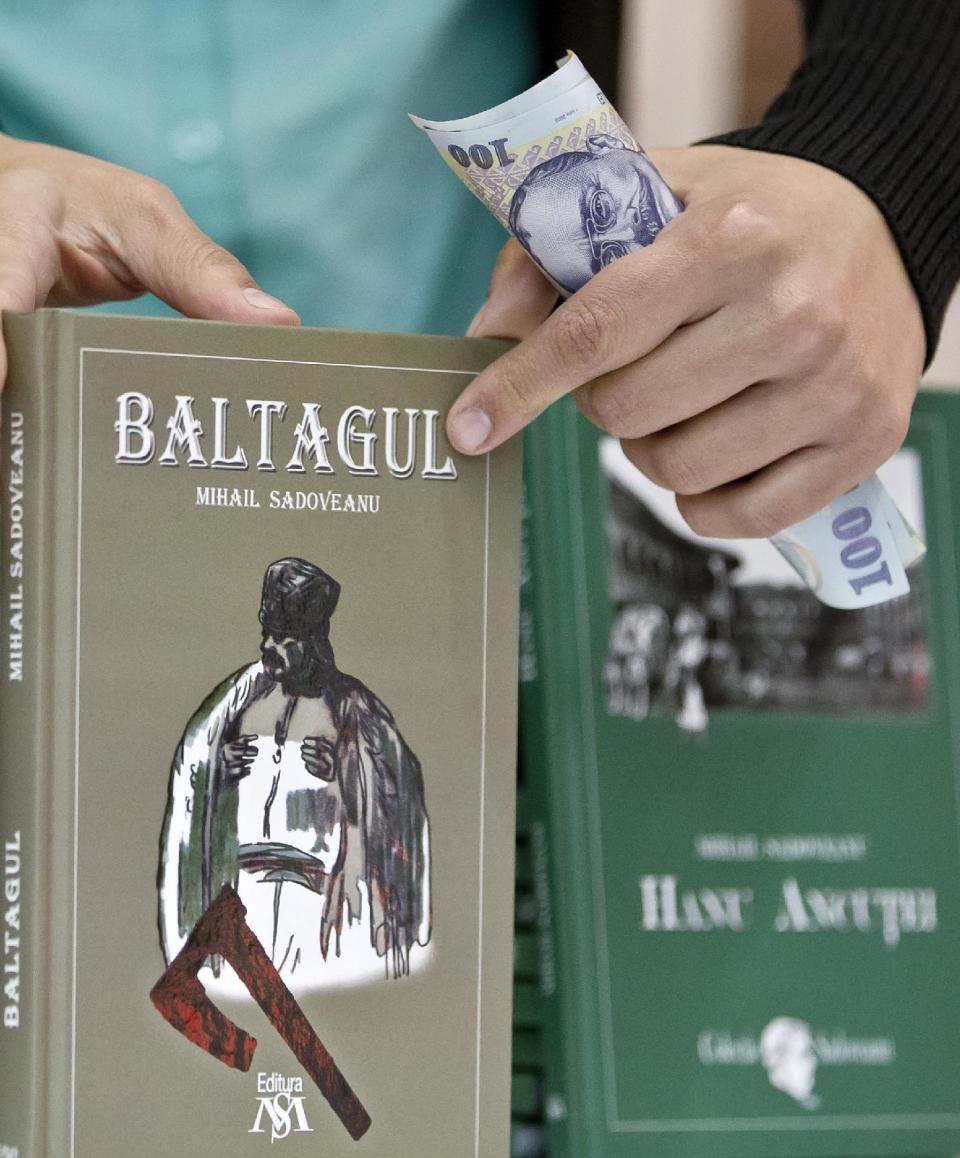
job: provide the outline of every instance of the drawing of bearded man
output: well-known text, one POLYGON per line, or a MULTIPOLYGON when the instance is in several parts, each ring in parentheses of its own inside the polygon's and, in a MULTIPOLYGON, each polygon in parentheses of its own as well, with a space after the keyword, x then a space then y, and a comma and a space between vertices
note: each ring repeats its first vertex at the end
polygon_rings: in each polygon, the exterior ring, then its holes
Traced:
MULTIPOLYGON (((402 737, 389 710, 362 682, 338 670, 328 635, 341 588, 330 575, 303 559, 286 558, 272 564, 265 573, 259 617, 262 628, 261 657, 215 687, 188 724, 173 761, 159 872, 159 923, 164 956, 169 963, 224 883, 234 886, 247 910, 247 921, 285 982, 294 990, 408 974, 413 950, 431 939, 429 829, 420 763, 402 737)), ((214 973, 233 971, 214 961, 214 973)))

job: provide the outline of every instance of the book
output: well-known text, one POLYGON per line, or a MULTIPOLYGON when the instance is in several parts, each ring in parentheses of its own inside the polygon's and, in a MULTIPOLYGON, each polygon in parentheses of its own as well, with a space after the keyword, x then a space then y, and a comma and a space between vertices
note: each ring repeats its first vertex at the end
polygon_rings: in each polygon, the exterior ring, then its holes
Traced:
POLYGON ((514 1154, 578 1158, 783 1158, 956 1153, 960 1142, 960 1041, 954 1031, 960 1009, 953 973, 960 949, 960 855, 957 808, 960 654, 957 593, 960 395, 921 391, 905 448, 879 472, 888 490, 933 544, 908 597, 852 613, 823 608, 761 541, 697 541, 687 532, 670 497, 632 471, 615 442, 600 435, 568 404, 552 408, 529 429, 525 463, 528 503, 521 623, 521 778, 528 866, 517 887, 538 917, 537 992, 518 973, 515 1043, 532 1028, 535 1047, 515 1088, 514 1154))
POLYGON ((3 317, 10 371, 2 402, 2 675, 0 679, 0 840, 4 848, 3 1022, 0 1031, 0 1154, 5 1158, 114 1158, 205 1153, 258 1156, 282 1141, 284 1154, 501 1158, 509 1144, 520 450, 515 443, 477 460, 454 455, 444 439, 444 414, 466 382, 505 347, 497 342, 44 312, 3 317))

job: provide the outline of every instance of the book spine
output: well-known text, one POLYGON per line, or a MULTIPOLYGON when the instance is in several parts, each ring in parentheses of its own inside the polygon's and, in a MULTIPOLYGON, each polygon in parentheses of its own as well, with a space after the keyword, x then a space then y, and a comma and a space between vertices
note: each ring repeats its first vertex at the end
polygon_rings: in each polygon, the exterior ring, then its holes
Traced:
MULTIPOLYGON (((544 1158, 547 1152, 544 1082, 543 1031, 539 992, 540 967, 537 923, 538 907, 535 889, 531 848, 529 793, 521 758, 518 764, 518 784, 516 846, 513 1042, 512 1129, 510 1158, 544 1158)), ((531 583, 530 514, 525 485, 524 493, 521 541, 519 643, 519 683, 521 704, 537 680, 538 662, 530 587, 531 583)), ((524 725, 521 713, 520 725, 522 738, 524 725)))
POLYGON ((42 325, 23 317, 3 319, 10 370, 0 404, 2 533, 0 537, 0 620, 2 627, 0 686, 0 843, 3 849, 2 952, 0 1007, 0 1157, 5 1158, 41 1158, 45 1001, 45 916, 43 850, 47 835, 44 831, 44 754, 47 748, 42 721, 43 689, 48 679, 45 616, 46 583, 43 571, 43 531, 49 484, 44 438, 46 400, 42 386, 43 343, 40 337, 42 325))
POLYGON ((551 633, 551 601, 547 586, 557 516, 562 516, 563 497, 557 493, 550 471, 550 444, 556 437, 556 416, 548 411, 527 431, 525 447, 525 493, 521 566, 520 782, 526 805, 526 837, 530 881, 535 912, 538 997, 536 1007, 542 1064, 542 1106, 547 1146, 545 1152, 552 1158, 566 1158, 573 1153, 570 1132, 569 1059, 562 988, 557 959, 553 838, 556 827, 551 816, 551 781, 559 774, 550 725, 548 694, 549 657, 546 650, 551 633))

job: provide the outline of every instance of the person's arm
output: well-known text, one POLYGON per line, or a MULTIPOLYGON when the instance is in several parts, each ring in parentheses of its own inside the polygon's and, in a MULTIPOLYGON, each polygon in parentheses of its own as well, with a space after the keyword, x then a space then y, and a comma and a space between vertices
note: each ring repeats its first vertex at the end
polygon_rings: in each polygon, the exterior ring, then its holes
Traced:
POLYGON ((805 4, 806 58, 758 125, 713 137, 710 141, 802 158, 833 169, 855 183, 878 205, 895 239, 922 309, 929 362, 935 350, 946 304, 960 276, 960 2, 949 0, 808 0, 805 4))
MULTIPOLYGON (((263 292, 240 262, 208 238, 190 220, 171 191, 158 182, 115 165, 63 149, 0 135, 0 310, 29 310, 42 306, 82 306, 110 300, 128 300, 150 291, 186 316, 249 323, 298 324, 293 310, 263 292)), ((0 388, 6 373, 5 354, 0 340, 0 388)))
POLYGON ((454 406, 447 426, 452 443, 464 453, 485 453, 524 426, 559 396, 572 392, 588 417, 622 441, 626 455, 653 480, 677 492, 679 509, 694 529, 708 535, 766 537, 810 515, 865 478, 903 442, 924 359, 932 352, 943 307, 960 271, 958 248, 960 142, 957 137, 960 42, 952 0, 824 0, 811 15, 818 36, 783 100, 796 111, 801 91, 821 112, 797 123, 792 150, 773 151, 757 135, 774 129, 747 130, 743 148, 712 144, 653 153, 655 162, 687 208, 647 247, 612 263, 551 314, 557 296, 516 242, 507 243, 493 275, 489 299, 470 330, 477 336, 520 337, 522 343, 479 375, 454 406), (868 100, 845 92, 857 53, 875 91, 868 100), (842 153, 868 164, 855 181, 835 159, 842 153), (899 26, 904 42, 877 46, 899 26), (823 163, 795 156, 801 143, 823 163), (830 116, 831 99, 844 106, 830 116))

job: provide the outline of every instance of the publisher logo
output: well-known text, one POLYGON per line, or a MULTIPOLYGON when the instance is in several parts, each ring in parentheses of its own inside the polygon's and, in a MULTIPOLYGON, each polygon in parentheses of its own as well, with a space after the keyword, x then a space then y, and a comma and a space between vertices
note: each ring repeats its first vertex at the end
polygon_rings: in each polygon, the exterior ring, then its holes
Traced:
POLYGON ((699 1033, 696 1050, 701 1064, 711 1066, 733 1066, 754 1067, 765 1072, 770 1085, 808 1111, 820 1108, 821 1100, 816 1087, 824 1067, 845 1066, 890 1066, 896 1061, 895 1041, 889 1037, 851 1038, 844 1030, 822 1031, 793 1016, 776 1016, 757 1033, 737 1035, 728 1030, 707 1029, 699 1033))
MULTIPOLYGON (((257 1076, 257 1095, 258 1107, 254 1123, 249 1133, 270 1134, 271 1143, 284 1140, 293 1133, 314 1132, 308 1123, 304 1105, 303 1080, 299 1077, 287 1078, 278 1073, 267 1074, 260 1071, 257 1076)), ((0 1158, 6 1157, 0 1152, 0 1158)))
POLYGON ((813 1035, 810 1027, 807 1023, 795 1018, 782 1016, 773 1019, 764 1029, 760 1037, 760 1051, 761 1059, 771 1085, 785 1093, 806 1109, 816 1109, 819 1105, 819 1097, 814 1090, 818 1060, 814 1047, 813 1035))

